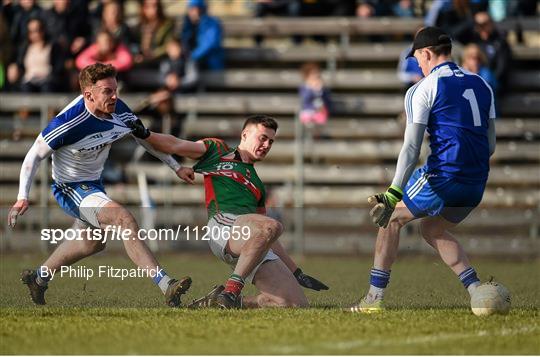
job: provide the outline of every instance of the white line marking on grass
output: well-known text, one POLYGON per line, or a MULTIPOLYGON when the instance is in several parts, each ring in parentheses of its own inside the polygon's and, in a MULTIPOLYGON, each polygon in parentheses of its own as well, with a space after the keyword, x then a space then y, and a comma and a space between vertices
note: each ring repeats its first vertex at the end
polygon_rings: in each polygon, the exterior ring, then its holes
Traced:
MULTIPOLYGON (((525 326, 517 329, 503 328, 497 331, 481 330, 469 333, 443 333, 434 335, 422 336, 411 336, 403 338, 392 337, 388 338, 362 339, 358 339, 346 341, 325 342, 309 346, 311 351, 312 347, 317 350, 324 349, 330 351, 340 351, 347 350, 358 347, 397 347, 405 345, 413 345, 470 338, 485 337, 510 336, 530 333, 539 330, 539 326, 525 326)), ((273 346, 272 349, 277 353, 290 354, 306 352, 307 348, 305 345, 287 345, 283 346, 273 346)))

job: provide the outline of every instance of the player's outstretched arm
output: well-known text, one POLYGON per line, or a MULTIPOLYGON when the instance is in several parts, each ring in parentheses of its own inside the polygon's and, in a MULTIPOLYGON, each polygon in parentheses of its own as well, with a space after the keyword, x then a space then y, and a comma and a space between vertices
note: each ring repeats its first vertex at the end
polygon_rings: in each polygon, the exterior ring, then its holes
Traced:
POLYGON ((195 159, 200 158, 207 150, 205 144, 201 141, 194 142, 192 141, 180 139, 170 135, 151 132, 151 135, 145 140, 149 143, 157 150, 167 153, 195 159))
POLYGON ((40 134, 26 155, 22 165, 20 174, 19 191, 16 203, 13 205, 8 214, 8 225, 13 228, 16 224, 18 216, 24 214, 28 208, 28 197, 33 179, 41 161, 51 155, 53 151, 44 140, 40 134))
POLYGON ((174 154, 195 159, 200 158, 206 151, 206 147, 202 141, 194 142, 180 139, 168 134, 162 134, 151 132, 145 127, 140 119, 138 119, 128 124, 132 130, 132 134, 137 138, 144 140, 152 146, 157 151, 168 154, 174 154))

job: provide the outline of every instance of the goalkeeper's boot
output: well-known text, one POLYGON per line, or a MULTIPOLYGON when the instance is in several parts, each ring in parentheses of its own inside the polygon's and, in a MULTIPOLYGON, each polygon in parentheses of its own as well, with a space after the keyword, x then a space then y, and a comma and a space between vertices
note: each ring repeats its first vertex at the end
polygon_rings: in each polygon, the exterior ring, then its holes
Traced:
POLYGON ((168 286, 165 295, 165 300, 167 305, 171 307, 179 307, 181 304, 181 295, 185 294, 191 286, 192 280, 190 277, 185 277, 179 280, 175 279, 171 279, 168 284, 168 286))
POLYGON ((344 311, 355 313, 364 313, 368 314, 375 313, 380 313, 385 310, 384 303, 382 299, 378 299, 373 301, 368 301, 366 297, 363 297, 360 302, 346 309, 344 311))
POLYGON ((44 305, 46 304, 44 296, 46 291, 48 287, 47 285, 43 286, 36 283, 37 274, 35 270, 24 270, 21 275, 21 280, 23 284, 27 285, 33 302, 38 305, 44 305))
POLYGON ((242 307, 242 296, 240 295, 237 296, 232 293, 228 292, 222 292, 217 296, 216 300, 216 304, 218 308, 225 309, 241 309, 242 307))
POLYGON ((222 285, 217 285, 213 287, 213 288, 208 294, 198 299, 193 300, 187 307, 191 309, 206 308, 213 307, 217 307, 216 300, 218 295, 224 290, 224 286, 222 285))

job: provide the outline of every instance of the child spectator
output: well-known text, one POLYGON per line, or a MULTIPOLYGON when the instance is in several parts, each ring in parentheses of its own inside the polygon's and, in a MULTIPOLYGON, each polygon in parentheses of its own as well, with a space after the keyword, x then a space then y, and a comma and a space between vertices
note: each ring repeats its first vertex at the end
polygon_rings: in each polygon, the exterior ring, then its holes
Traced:
POLYGON ((309 128, 313 128, 313 134, 315 138, 320 137, 320 128, 326 124, 331 110, 331 104, 330 91, 324 85, 321 75, 320 67, 315 63, 307 63, 302 66, 301 71, 304 83, 300 86, 299 93, 301 101, 300 116, 300 121, 309 128))
POLYGON ((173 38, 168 41, 166 46, 167 58, 161 61, 160 66, 160 73, 165 87, 172 92, 187 92, 193 90, 197 84, 198 76, 196 65, 193 61, 186 58, 185 53, 182 49, 181 41, 173 38))
POLYGON ((113 65, 119 73, 128 71, 132 66, 133 61, 131 54, 126 46, 121 43, 117 43, 112 34, 103 30, 98 33, 96 40, 96 42, 83 51, 76 59, 76 67, 80 70, 89 65, 99 62, 113 65))
POLYGON ((475 44, 470 44, 464 48, 462 55, 462 67, 466 70, 470 72, 475 73, 482 77, 491 87, 493 91, 495 96, 498 88, 498 84, 494 74, 487 66, 487 59, 485 55, 479 46, 475 44))

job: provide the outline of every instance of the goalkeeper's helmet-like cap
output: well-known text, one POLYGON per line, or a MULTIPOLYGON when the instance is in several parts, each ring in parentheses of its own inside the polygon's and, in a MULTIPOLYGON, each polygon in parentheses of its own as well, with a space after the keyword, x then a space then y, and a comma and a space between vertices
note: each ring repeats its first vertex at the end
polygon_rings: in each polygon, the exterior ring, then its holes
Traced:
POLYGON ((413 57, 416 50, 429 47, 447 46, 451 48, 452 41, 449 35, 441 29, 436 27, 424 27, 416 33, 413 43, 412 47, 407 57, 413 57))

